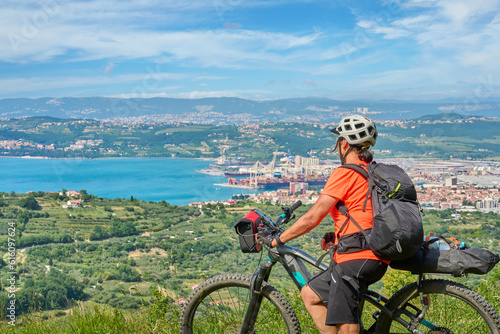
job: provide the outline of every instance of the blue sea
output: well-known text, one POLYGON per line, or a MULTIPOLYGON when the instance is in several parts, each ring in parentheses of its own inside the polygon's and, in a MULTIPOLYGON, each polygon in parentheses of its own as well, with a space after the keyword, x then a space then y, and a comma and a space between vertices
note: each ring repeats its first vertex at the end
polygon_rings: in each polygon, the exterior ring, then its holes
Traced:
POLYGON ((30 191, 59 191, 63 189, 80 191, 85 190, 90 194, 100 197, 113 199, 118 198, 128 199, 132 196, 137 199, 156 202, 164 200, 169 203, 176 205, 186 205, 191 202, 222 200, 230 199, 234 194, 248 194, 256 191, 243 189, 215 186, 216 183, 226 183, 227 179, 223 176, 212 176, 195 172, 208 166, 212 162, 198 159, 140 158, 106 159, 36 159, 14 158, 0 158, 0 191, 23 193, 30 191))

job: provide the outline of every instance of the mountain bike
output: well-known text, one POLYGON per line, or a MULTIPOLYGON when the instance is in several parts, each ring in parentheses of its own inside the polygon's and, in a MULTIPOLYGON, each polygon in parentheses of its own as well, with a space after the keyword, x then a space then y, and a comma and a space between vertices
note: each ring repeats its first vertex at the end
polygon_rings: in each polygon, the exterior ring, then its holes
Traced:
MULTIPOLYGON (((326 270, 329 266, 300 249, 286 245, 268 249, 267 261, 252 275, 240 274, 223 274, 208 279, 193 290, 183 307, 180 322, 180 330, 182 334, 202 333, 301 333, 300 323, 294 310, 287 299, 276 289, 268 283, 272 268, 279 262, 284 268, 299 291, 313 276, 305 265, 306 263, 320 271, 326 270)), ((462 284, 444 279, 426 279, 425 274, 418 274, 415 282, 402 288, 389 299, 372 290, 366 291, 361 302, 360 313, 369 302, 377 309, 372 315, 372 323, 361 327, 360 333, 375 333, 386 334, 390 333, 443 334, 476 333, 491 333, 500 334, 500 318, 489 302, 479 294, 462 284)), ((283 208, 284 213, 274 222, 258 210, 254 210, 261 218, 268 232, 274 234, 284 232, 280 225, 285 224, 294 218, 293 211, 302 203, 298 202, 289 208, 283 208)))

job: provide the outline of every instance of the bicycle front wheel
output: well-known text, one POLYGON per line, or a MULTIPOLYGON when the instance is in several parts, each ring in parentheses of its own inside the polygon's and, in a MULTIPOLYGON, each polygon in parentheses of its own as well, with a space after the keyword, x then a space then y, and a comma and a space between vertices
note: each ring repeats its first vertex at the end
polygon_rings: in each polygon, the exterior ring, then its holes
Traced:
MULTIPOLYGON (((424 320, 417 328, 420 332, 434 334, 458 334, 487 333, 500 334, 500 318, 491 305, 480 294, 461 284, 446 280, 424 280, 423 285, 423 292, 429 299, 430 305, 424 316, 424 320)), ((416 291, 418 285, 414 283, 399 290, 386 304, 387 308, 393 311, 401 305, 402 317, 406 322, 410 322, 409 313, 415 314, 422 309, 419 295, 416 291)), ((383 334, 410 333, 405 327, 393 320, 387 314, 382 313, 378 322, 377 333, 383 334)))
MULTIPOLYGON (((181 334, 204 333, 229 333, 234 334, 239 332, 248 307, 250 296, 250 288, 251 276, 242 274, 226 274, 213 277, 202 283, 192 292, 183 308, 180 323, 181 334)), ((263 297, 257 320, 251 333, 301 333, 300 325, 294 310, 285 297, 269 284, 264 283, 261 290, 263 297)))

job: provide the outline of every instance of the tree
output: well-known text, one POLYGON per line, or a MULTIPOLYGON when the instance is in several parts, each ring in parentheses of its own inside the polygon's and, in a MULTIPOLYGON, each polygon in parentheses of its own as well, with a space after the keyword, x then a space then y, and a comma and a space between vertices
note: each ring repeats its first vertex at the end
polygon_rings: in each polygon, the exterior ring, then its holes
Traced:
POLYGON ((115 219, 111 228, 110 229, 110 234, 111 236, 120 237, 128 236, 137 234, 137 230, 132 222, 124 222, 119 219, 115 219))
POLYGON ((35 279, 27 278, 25 282, 25 288, 16 293, 16 300, 19 304, 19 310, 29 311, 30 310, 66 308, 68 301, 75 300, 81 300, 86 297, 83 291, 84 286, 73 278, 57 270, 51 270, 47 273, 40 273, 35 279))
POLYGON ((32 196, 29 196, 23 199, 19 202, 19 206, 25 208, 29 210, 41 210, 41 206, 39 205, 37 200, 32 196))
POLYGON ((106 238, 109 236, 108 234, 101 226, 97 225, 96 225, 93 230, 89 237, 89 240, 93 241, 94 240, 101 240, 106 238))
POLYGON ((141 280, 141 276, 138 271, 134 269, 128 265, 122 264, 117 268, 118 274, 118 278, 121 280, 125 282, 137 282, 141 280))

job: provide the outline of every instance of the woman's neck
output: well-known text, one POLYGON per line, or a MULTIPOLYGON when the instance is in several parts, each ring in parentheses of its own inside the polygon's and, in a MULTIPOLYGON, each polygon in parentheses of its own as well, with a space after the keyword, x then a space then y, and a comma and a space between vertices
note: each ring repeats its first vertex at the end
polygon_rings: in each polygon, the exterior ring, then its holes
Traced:
POLYGON ((367 163, 363 161, 358 157, 356 152, 349 152, 345 160, 346 162, 346 164, 357 164, 355 165, 362 164, 367 164, 367 163))

